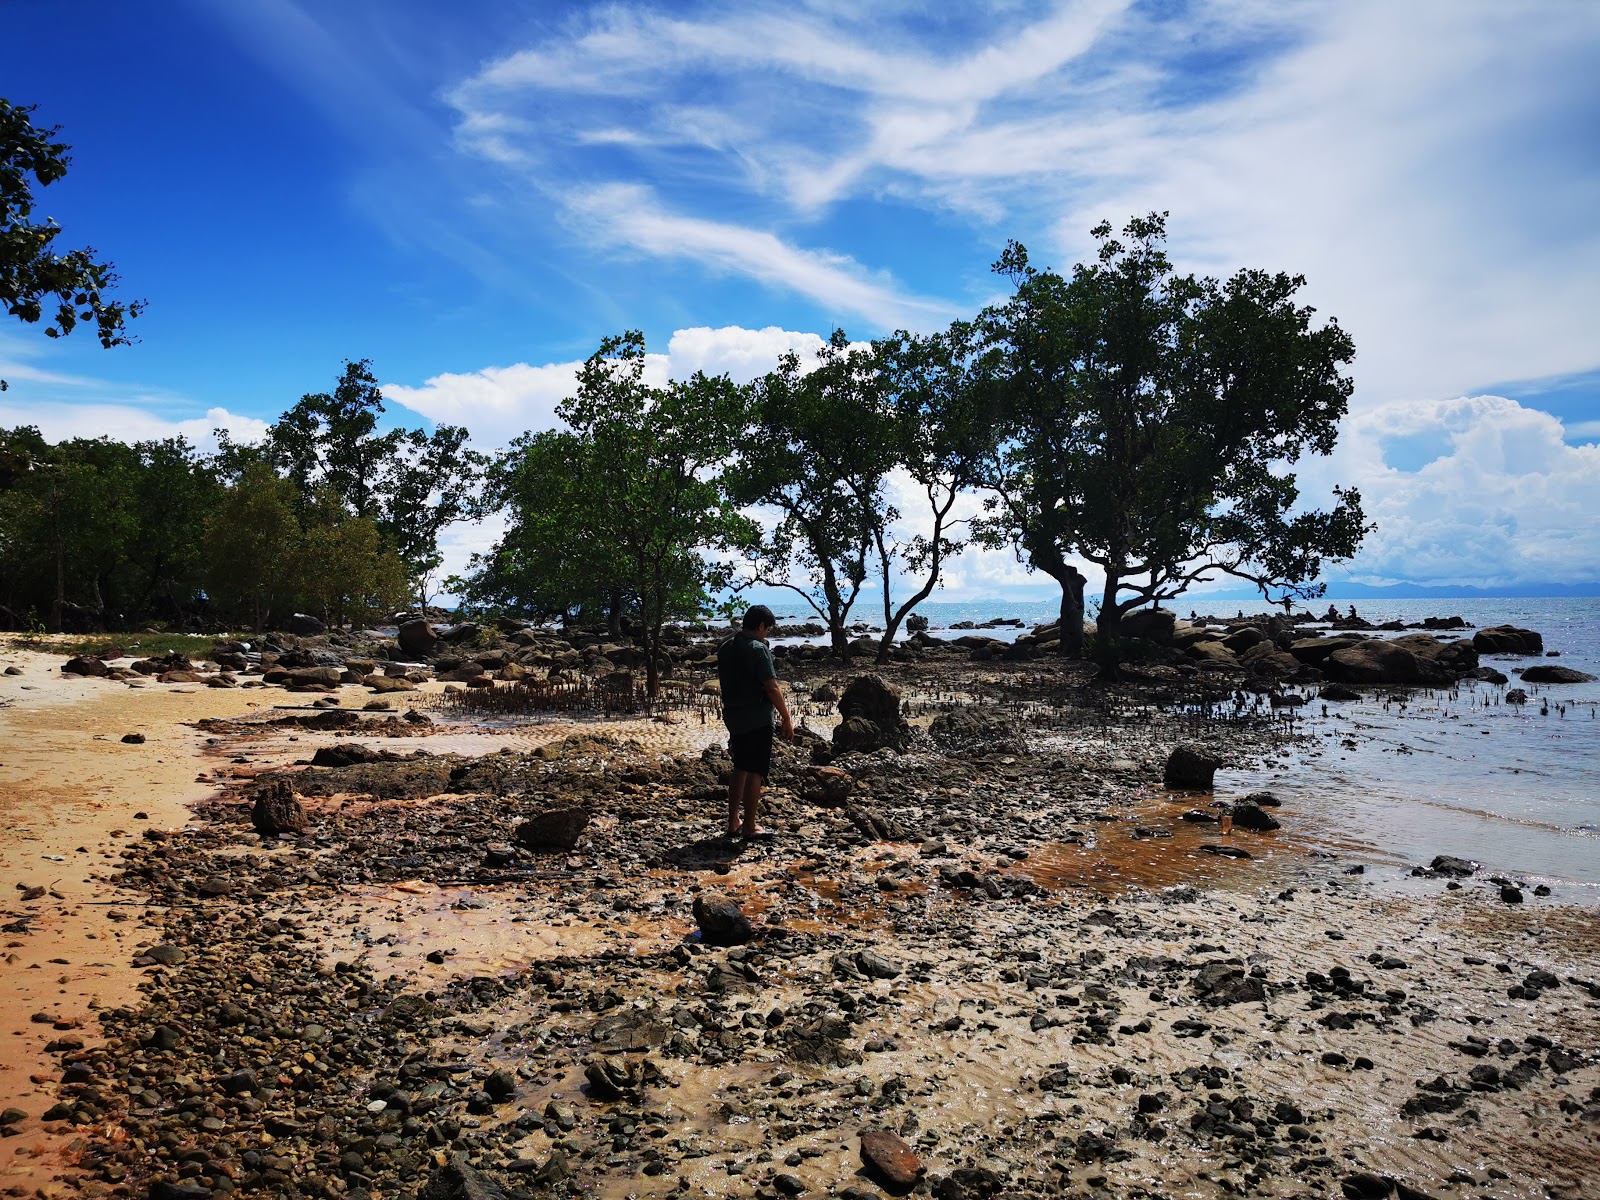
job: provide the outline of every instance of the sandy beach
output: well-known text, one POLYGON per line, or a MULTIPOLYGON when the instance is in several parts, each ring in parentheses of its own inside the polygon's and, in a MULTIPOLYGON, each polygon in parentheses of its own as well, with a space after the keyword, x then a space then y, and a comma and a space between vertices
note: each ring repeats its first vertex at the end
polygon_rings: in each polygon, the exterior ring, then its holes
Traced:
MULTIPOLYGON (((1033 732, 1025 746, 849 755, 825 788, 798 753, 780 763, 768 801, 771 841, 734 845, 719 837, 719 729, 692 718, 547 721, 485 731, 408 694, 387 698, 394 709, 319 730, 320 711, 285 691, 61 678, 60 657, 0 648, 0 745, 6 945, 4 1104, 22 1110, 0 1145, 9 1194, 398 1196, 477 1185, 555 1195, 1308 1196, 1592 1197, 1600 1151, 1600 933, 1591 910, 1528 894, 1514 905, 1483 875, 1421 880, 1411 896, 1373 887, 1355 858, 1314 857, 1295 841, 1292 810, 1275 833, 1232 832, 1180 818, 1207 798, 1160 788, 1162 759, 1197 728, 1155 720, 1033 732), (252 797, 280 778, 305 807, 309 828, 281 838, 251 828, 252 797), (519 845, 521 823, 581 805, 589 821, 570 850, 519 845), (344 751, 343 766, 307 765, 323 747, 344 751), (398 714, 420 702, 428 719, 406 726, 398 714)), ((1241 767, 1277 750, 1274 734, 1215 730, 1241 767)), ((809 683, 795 694, 814 731, 827 733, 827 706, 805 704, 809 683)), ((347 686, 331 697, 354 711, 373 697, 347 686)))

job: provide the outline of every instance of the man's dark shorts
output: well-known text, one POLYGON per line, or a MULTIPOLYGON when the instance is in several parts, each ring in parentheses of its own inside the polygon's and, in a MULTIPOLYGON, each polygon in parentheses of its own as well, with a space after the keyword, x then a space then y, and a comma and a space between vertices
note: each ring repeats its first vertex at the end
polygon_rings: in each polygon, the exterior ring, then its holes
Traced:
POLYGON ((731 734, 729 741, 730 756, 736 769, 758 774, 765 783, 770 773, 774 734, 773 726, 751 731, 731 734))

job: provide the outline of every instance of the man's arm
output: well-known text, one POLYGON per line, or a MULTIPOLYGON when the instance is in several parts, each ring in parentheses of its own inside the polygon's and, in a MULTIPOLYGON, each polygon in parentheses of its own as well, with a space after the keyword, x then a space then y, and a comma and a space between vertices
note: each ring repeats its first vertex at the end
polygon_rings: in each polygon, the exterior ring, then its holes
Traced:
POLYGON ((779 717, 779 733, 786 741, 792 741, 794 737, 794 727, 779 682, 774 678, 769 678, 763 682, 764 693, 775 709, 779 717))

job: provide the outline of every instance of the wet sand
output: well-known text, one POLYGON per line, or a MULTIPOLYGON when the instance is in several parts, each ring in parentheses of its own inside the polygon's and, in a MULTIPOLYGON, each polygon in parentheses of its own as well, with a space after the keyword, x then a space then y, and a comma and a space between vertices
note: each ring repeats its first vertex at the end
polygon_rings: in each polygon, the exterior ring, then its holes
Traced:
MULTIPOLYGON (((150 907, 103 879, 144 828, 197 831, 158 845, 193 878, 232 863, 245 881, 317 863, 350 870, 349 831, 392 829, 460 801, 307 797, 318 840, 272 844, 238 830, 237 797, 195 822, 187 807, 346 739, 259 723, 285 693, 60 680, 57 659, 0 651, 27 674, 1 679, 0 807, 6 921, 23 920, 1 1001, 9 1098, 29 1116, 0 1146, 5 1170, 31 1187, 48 1186, 78 1142, 103 1164, 121 1124, 41 1126, 36 1117, 59 1096, 60 1060, 42 1049, 53 1035, 96 1040, 95 1008, 125 1007, 115 1059, 155 1083, 175 1070, 202 1081, 238 1064, 128 1049, 186 990, 214 997, 223 976, 268 997, 267 952, 293 979, 369 980, 344 993, 354 1031, 396 995, 438 999, 392 1052, 446 1064, 443 1108, 458 1136, 403 1134, 397 1099, 367 1119, 402 1143, 341 1173, 288 1137, 279 1167, 228 1166, 248 1194, 282 1194, 265 1170, 384 1194, 415 1188, 415 1173, 455 1151, 487 1170, 520 1173, 562 1151, 575 1188, 602 1196, 878 1193, 859 1173, 857 1133, 868 1126, 898 1131, 949 1195, 1054 1192, 1111 1196, 1320 1195, 1358 1171, 1390 1175, 1430 1195, 1592 1196, 1600 1109, 1600 992, 1600 940, 1591 909, 1544 902, 1509 908, 1483 879, 1397 898, 1346 872, 1356 860, 1313 858, 1292 833, 1231 836, 1256 856, 1241 864, 1199 851, 1219 834, 1175 820, 1194 800, 1145 781, 1102 793, 1073 840, 1030 837, 999 809, 992 832, 933 856, 913 843, 852 838, 842 815, 774 789, 774 843, 736 851, 713 846, 718 806, 704 799, 652 811, 662 841, 707 847, 699 860, 629 857, 635 814, 598 811, 579 850, 513 883, 453 884, 427 860, 416 878, 321 884, 150 907), (584 1080, 619 1017, 661 1080, 611 1102, 595 1096, 584 1080), (700 944, 688 900, 711 889, 736 899, 756 923, 756 941, 729 951, 700 944), (940 884, 940 865, 962 866, 1019 888, 996 899, 940 884), (157 940, 189 945, 193 962, 164 971, 130 966, 137 949, 157 940), (495 1069, 512 1071, 515 1094, 473 1117, 459 1110, 495 1069), (1202 978, 1262 982, 1249 999, 1223 1003, 1200 987, 1202 978), (894 977, 863 977, 848 964, 867 950, 892 961, 894 977), (1525 1070, 1517 1087, 1468 1077, 1483 1065, 1525 1070), (1540 970, 1556 981, 1531 999, 1507 994, 1540 970), (186 728, 201 717, 242 718, 224 730, 186 728), (1134 838, 1144 825, 1171 831, 1168 838, 1134 838), (15 884, 49 889, 27 902, 15 884), (795 1040, 811 1024, 831 1035, 795 1040), (31 1022, 36 1011, 73 1028, 31 1022)), ((520 753, 597 725, 551 721, 529 728, 365 740, 399 755, 520 753)), ((594 768, 617 773, 672 752, 698 754, 717 734, 693 723, 604 722, 605 735, 631 748, 594 768)), ((218 1104, 219 1132, 187 1134, 223 1165, 260 1115, 218 1104)), ((300 1129, 337 1102, 288 1087, 260 1101, 300 1129)), ((939 811, 879 785, 869 799, 896 820, 939 811)), ((379 1076, 355 1071, 352 1112, 362 1112, 379 1076)), ((294 1064, 295 1031, 274 1032, 274 1061, 294 1064)), ((128 1127, 148 1130, 177 1119, 159 1105, 128 1127)), ((366 1147, 351 1115, 334 1143, 366 1147)), ((1001 798, 1024 777, 997 762, 1001 798)), ((137 1163, 108 1173, 133 1182, 153 1168, 137 1163)), ((1045 737, 1039 757, 1073 752, 1045 737)), ((346 708, 369 697, 344 688, 346 708)))

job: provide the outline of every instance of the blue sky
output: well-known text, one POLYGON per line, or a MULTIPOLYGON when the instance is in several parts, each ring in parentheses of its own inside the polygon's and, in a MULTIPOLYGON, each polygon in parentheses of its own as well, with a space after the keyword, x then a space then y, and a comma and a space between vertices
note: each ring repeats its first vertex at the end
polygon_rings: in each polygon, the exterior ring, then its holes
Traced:
MULTIPOLYGON (((106 352, 82 334, 57 344, 18 324, 0 326, 0 425, 38 423, 48 435, 205 436, 218 423, 246 436, 307 392, 330 387, 345 357, 370 357, 402 419, 463 422, 486 448, 545 424, 579 361, 608 333, 643 328, 665 375, 703 367, 749 377, 839 325, 861 339, 901 326, 931 329, 1000 295, 988 266, 1009 237, 1027 242, 1036 261, 1065 268, 1085 254, 1094 222, 1164 209, 1180 265, 1219 274, 1247 265, 1305 273, 1308 298, 1355 335, 1357 393, 1339 452, 1301 472, 1311 495, 1339 481, 1358 483, 1381 527, 1346 573, 1365 582, 1495 583, 1600 578, 1600 71, 1600 5, 1569 0, 1503 5, 1462 0, 996 3, 438 4, 409 0, 175 0, 153 5, 7 0, 0 96, 38 108, 75 148, 71 174, 40 197, 71 245, 90 244, 117 263, 128 295, 149 301, 137 346, 106 352)), ((968 554, 958 565, 952 594, 989 594, 1028 585, 1005 554, 968 554)), ((493 538, 494 526, 455 535, 455 555, 493 538)))

